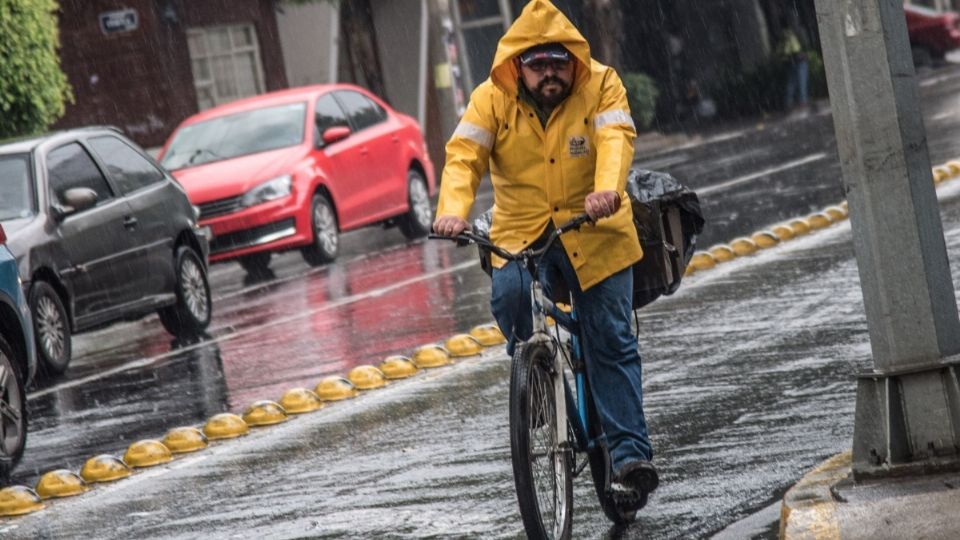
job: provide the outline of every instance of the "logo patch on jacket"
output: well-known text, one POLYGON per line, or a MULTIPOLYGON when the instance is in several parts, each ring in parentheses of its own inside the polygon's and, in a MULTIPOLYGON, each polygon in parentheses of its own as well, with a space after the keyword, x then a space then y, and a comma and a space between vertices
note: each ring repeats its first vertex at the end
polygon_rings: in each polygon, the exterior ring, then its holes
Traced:
POLYGON ((588 156, 589 152, 588 140, 586 136, 572 136, 569 140, 569 154, 572 158, 588 156))

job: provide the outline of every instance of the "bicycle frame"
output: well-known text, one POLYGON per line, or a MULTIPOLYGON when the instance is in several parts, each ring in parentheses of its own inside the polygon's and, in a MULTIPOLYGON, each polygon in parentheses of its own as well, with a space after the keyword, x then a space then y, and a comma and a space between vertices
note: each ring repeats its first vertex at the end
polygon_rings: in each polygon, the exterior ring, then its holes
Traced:
POLYGON ((527 343, 543 343, 554 350, 554 387, 555 403, 562 403, 566 406, 557 406, 556 439, 561 448, 569 447, 567 424, 572 427, 574 438, 572 449, 576 452, 585 452, 594 449, 598 441, 589 439, 589 422, 587 410, 588 389, 586 373, 582 361, 579 326, 573 309, 569 315, 557 307, 546 295, 538 276, 532 276, 531 291, 531 303, 533 326, 533 333, 527 343), (546 320, 547 314, 554 318, 557 325, 570 333, 572 344, 570 365, 576 387, 573 391, 563 373, 565 360, 560 339, 551 335, 546 320))
POLYGON ((545 246, 538 250, 526 250, 517 254, 509 253, 493 244, 487 239, 468 232, 461 233, 459 237, 428 235, 432 239, 454 240, 460 245, 475 243, 489 249, 505 259, 522 263, 531 276, 531 296, 532 336, 526 343, 541 343, 549 346, 554 344, 554 388, 557 413, 557 442, 563 448, 569 447, 567 424, 572 426, 575 438, 573 450, 581 452, 593 450, 598 442, 589 438, 589 427, 586 401, 590 398, 585 369, 582 362, 579 327, 574 315, 568 315, 557 307, 545 294, 538 273, 539 260, 558 237, 568 231, 578 229, 583 224, 591 221, 587 214, 582 214, 554 230, 545 246), (570 389, 564 375, 564 360, 559 339, 550 335, 546 321, 546 315, 552 316, 558 325, 570 333, 573 344, 571 352, 577 363, 570 363, 576 386, 576 392, 570 389), (573 416, 568 411, 577 411, 573 416))

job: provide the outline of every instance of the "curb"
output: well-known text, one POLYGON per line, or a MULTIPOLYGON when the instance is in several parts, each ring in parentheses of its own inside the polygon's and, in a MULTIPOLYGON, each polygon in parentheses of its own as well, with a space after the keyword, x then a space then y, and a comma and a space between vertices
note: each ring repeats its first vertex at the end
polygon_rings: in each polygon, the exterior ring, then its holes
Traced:
POLYGON ((840 524, 837 515, 837 502, 833 496, 831 489, 836 483, 848 477, 851 472, 852 451, 846 451, 827 460, 806 475, 784 495, 781 508, 779 539, 784 540, 805 540, 810 539, 827 540, 840 538, 840 524))

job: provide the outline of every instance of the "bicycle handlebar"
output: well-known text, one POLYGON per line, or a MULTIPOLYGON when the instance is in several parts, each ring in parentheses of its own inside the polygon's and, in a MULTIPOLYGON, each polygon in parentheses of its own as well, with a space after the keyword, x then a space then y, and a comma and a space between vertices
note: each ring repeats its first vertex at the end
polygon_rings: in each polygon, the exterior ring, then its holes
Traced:
POLYGON ((538 250, 526 249, 516 253, 511 253, 495 245, 487 238, 466 230, 455 236, 447 236, 430 233, 427 238, 453 241, 462 246, 472 243, 486 248, 506 260, 520 260, 539 256, 548 251, 556 239, 563 234, 572 230, 578 230, 585 223, 594 221, 586 214, 581 214, 552 231, 545 245, 538 250))

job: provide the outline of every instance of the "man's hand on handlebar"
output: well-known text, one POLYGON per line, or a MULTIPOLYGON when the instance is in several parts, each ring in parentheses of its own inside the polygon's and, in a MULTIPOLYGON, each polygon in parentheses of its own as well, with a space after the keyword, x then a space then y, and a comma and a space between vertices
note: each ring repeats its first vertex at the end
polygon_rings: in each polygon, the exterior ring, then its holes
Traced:
POLYGON ((619 194, 615 191, 601 191, 590 193, 585 200, 585 211, 595 223, 599 219, 610 217, 619 210, 621 199, 619 194))
POLYGON ((468 222, 456 216, 443 215, 445 216, 438 216, 433 225, 433 229, 435 233, 444 236, 453 237, 458 235, 465 230, 469 229, 468 222))

